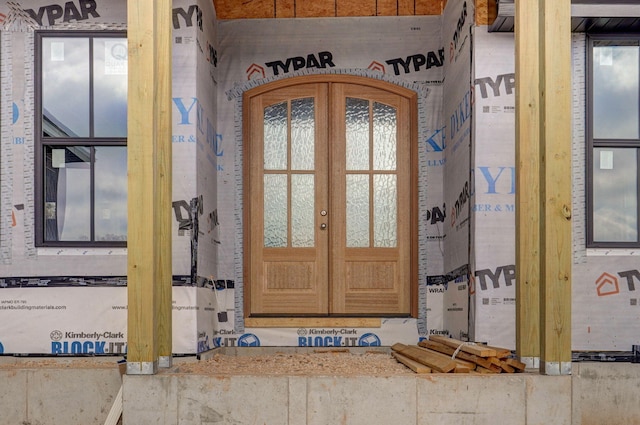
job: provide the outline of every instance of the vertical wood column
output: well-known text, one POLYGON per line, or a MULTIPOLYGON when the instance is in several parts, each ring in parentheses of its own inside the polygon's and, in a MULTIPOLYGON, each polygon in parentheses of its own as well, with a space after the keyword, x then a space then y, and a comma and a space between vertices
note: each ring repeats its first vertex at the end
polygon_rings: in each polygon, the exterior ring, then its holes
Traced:
POLYGON ((540 61, 541 117, 540 168, 542 210, 541 243, 541 271, 540 312, 541 345, 540 372, 549 375, 560 375, 571 374, 571 291, 572 241, 571 204, 572 200, 571 185, 571 125, 572 120, 571 95, 571 0, 538 0, 540 6, 540 61))
POLYGON ((540 359, 540 183, 539 150, 540 138, 540 91, 539 78, 540 74, 539 39, 539 5, 537 1, 517 0, 515 14, 516 86, 516 232, 516 355, 529 368, 538 368, 540 359))
POLYGON ((171 74, 171 0, 129 0, 127 4, 129 64, 128 91, 128 303, 127 374, 156 374, 159 361, 164 366, 170 365, 171 351, 171 120, 170 112, 171 74))

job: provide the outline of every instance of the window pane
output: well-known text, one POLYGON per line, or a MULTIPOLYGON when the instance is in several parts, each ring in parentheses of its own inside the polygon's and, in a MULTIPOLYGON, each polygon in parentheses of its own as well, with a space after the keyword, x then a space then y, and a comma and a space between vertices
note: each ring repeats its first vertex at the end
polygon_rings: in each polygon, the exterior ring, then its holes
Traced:
POLYGON ((596 148, 593 152, 593 238, 595 242, 638 242, 637 225, 637 170, 636 149, 612 148, 596 148))
POLYGON ((638 46, 600 45, 596 44, 593 49, 593 134, 595 139, 637 139, 639 135, 639 119, 639 50, 638 46))
POLYGON ((373 108, 373 129, 374 151, 374 170, 396 170, 396 135, 397 131, 396 112, 396 108, 376 102, 373 108))
POLYGON ((346 98, 346 166, 347 170, 369 170, 370 140, 369 111, 369 101, 364 99, 346 98))
POLYGON ((374 247, 397 247, 397 192, 396 175, 380 174, 382 175, 374 175, 374 247))
POLYGON ((296 99, 291 102, 291 159, 292 163, 291 170, 310 170, 314 169, 315 127, 314 102, 313 98, 296 99))
POLYGON ((42 99, 43 115, 42 119, 43 137, 89 137, 89 40, 85 38, 43 38, 42 45, 42 99))
POLYGON ((127 233, 127 149, 123 146, 115 147, 95 147, 95 240, 100 241, 126 241, 127 233))
POLYGON ((291 214, 292 218, 291 222, 292 244, 293 247, 313 247, 315 230, 314 219, 314 200, 315 196, 314 185, 314 175, 310 174, 296 174, 291 176, 291 214))
POLYGON ((44 212, 45 234, 45 241, 90 241, 91 210, 90 205, 91 192, 90 183, 90 147, 75 146, 63 148, 45 147, 45 208, 44 212))
POLYGON ((370 247, 370 237, 369 233, 370 225, 370 206, 369 179, 369 175, 346 175, 346 247, 370 247))
POLYGON ((264 111, 264 169, 269 170, 287 170, 287 129, 288 131, 287 102, 281 103, 266 107, 264 111))
POLYGON ((268 174, 264 176, 264 247, 286 247, 288 243, 287 233, 288 231, 288 216, 287 175, 283 174, 268 174))
POLYGON ((93 73, 94 95, 94 137, 127 137, 127 38, 101 38, 94 40, 94 64, 93 73))

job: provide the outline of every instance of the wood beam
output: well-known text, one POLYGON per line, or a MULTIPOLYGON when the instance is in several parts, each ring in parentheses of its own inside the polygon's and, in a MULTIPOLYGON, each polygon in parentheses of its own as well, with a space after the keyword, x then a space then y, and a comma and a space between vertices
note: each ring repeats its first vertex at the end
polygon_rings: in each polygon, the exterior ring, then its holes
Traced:
POLYGON ((354 2, 350 0, 336 0, 335 6, 336 8, 336 17, 365 16, 376 16, 376 9, 377 5, 376 0, 361 0, 357 2, 354 2))
POLYGON ((335 17, 336 15, 335 0, 295 0, 295 17, 301 18, 308 17, 335 17))
POLYGON ((377 16, 394 16, 398 15, 398 0, 377 0, 376 5, 376 12, 377 16))
POLYGON ((295 0, 275 0, 275 18, 295 18, 295 0))
POLYGON ((441 15, 443 10, 442 0, 415 0, 415 15, 441 15))
POLYGON ((540 7, 540 91, 541 95, 540 150, 540 171, 542 218, 541 235, 541 302, 540 315, 541 343, 540 372, 549 375, 563 375, 571 373, 571 269, 572 262, 571 211, 572 200, 571 185, 571 124, 572 120, 571 95, 571 0, 536 0, 540 7))
MULTIPOLYGON (((491 25, 497 17, 497 0, 476 0, 475 5, 475 13, 476 25, 491 25)), ((534 16, 531 17, 531 24, 537 23, 537 20, 534 21, 534 16)), ((538 16, 537 10, 534 15, 538 16)), ((532 4, 536 4, 535 2, 532 4)))
POLYGON ((264 18, 276 18, 276 8, 281 4, 277 1, 271 0, 255 0, 239 2, 237 1, 226 0, 224 1, 215 1, 215 6, 216 14, 219 19, 240 19, 253 18, 257 19, 264 18))
POLYGON ((171 106, 170 102, 171 84, 171 26, 172 6, 170 0, 128 0, 127 7, 129 61, 128 84, 128 245, 128 305, 127 374, 153 374, 157 372, 160 354, 164 357, 171 355, 171 192, 171 106))
POLYGON ((400 16, 408 16, 415 15, 415 0, 397 0, 397 14, 400 16))
POLYGON ((540 91, 539 22, 538 3, 527 0, 518 0, 516 4, 515 22, 516 76, 516 196, 516 356, 530 368, 538 368, 540 359, 540 189, 539 145, 540 141, 540 91))
POLYGON ((158 236, 158 256, 155 265, 158 279, 157 283, 159 297, 156 307, 159 366, 167 368, 172 366, 172 285, 173 278, 172 261, 172 74, 172 0, 156 0, 155 4, 159 11, 156 22, 156 41, 158 48, 155 64, 157 77, 154 104, 157 108, 154 115, 158 118, 157 139, 158 158, 155 176, 157 187, 157 199, 154 208, 154 213, 158 218, 155 231, 158 236))
MULTIPOLYGON (((217 19, 288 18, 329 17, 367 16, 430 15, 440 15, 446 5, 446 0, 364 0, 360 2, 354 2, 350 0, 254 0, 247 2, 240 2, 232 0, 214 0, 217 19)), ((489 13, 494 12, 493 19, 497 13, 496 0, 479 0, 484 3, 489 2, 489 8, 485 5, 480 12, 489 13)))

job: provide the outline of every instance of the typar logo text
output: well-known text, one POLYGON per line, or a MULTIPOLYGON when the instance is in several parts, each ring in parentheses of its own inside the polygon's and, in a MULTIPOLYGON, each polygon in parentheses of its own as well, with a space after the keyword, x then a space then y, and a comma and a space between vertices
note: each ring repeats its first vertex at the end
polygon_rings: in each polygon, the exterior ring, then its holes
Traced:
POLYGON ((294 72, 299 70, 316 68, 321 69, 332 68, 336 66, 331 52, 327 51, 323 51, 316 53, 310 53, 303 56, 297 56, 266 62, 264 66, 254 63, 247 68, 247 79, 250 80, 262 78, 267 78, 265 68, 271 70, 273 76, 294 72))
POLYGON ((598 277, 595 282, 595 286, 598 297, 602 297, 621 293, 620 284, 618 278, 626 280, 628 291, 632 292, 636 290, 635 286, 636 282, 640 282, 640 271, 636 269, 617 272, 617 276, 611 273, 605 272, 598 277))
MULTIPOLYGON (((467 203, 471 196, 469 189, 469 183, 468 181, 464 183, 464 185, 462 189, 454 203, 453 207, 451 209, 451 227, 454 227, 456 224, 456 220, 460 217, 463 212, 463 208, 467 203)), ((460 225, 464 224, 465 220, 458 224, 460 225)), ((462 215, 464 216, 468 216, 468 213, 462 215)))
POLYGON ((488 283, 491 283, 493 288, 498 289, 501 287, 507 287, 511 286, 515 283, 516 273, 516 268, 514 264, 499 266, 494 269, 480 269, 475 271, 474 276, 470 276, 470 292, 471 294, 475 293, 477 284, 479 284, 481 291, 486 291, 488 287, 488 283))
POLYGON ((449 63, 456 59, 460 51, 464 45, 466 41, 469 36, 468 34, 463 34, 463 29, 465 28, 465 24, 467 16, 467 2, 465 1, 460 15, 457 23, 456 30, 454 34, 450 43, 450 54, 449 63))
POLYGON ((618 280, 616 276, 610 274, 605 272, 596 280, 596 285, 597 293, 599 297, 617 294, 620 292, 618 280))
POLYGON ((40 7, 37 10, 29 9, 24 10, 41 26, 53 26, 62 22, 80 21, 87 20, 91 17, 96 18, 101 16, 97 11, 97 2, 94 0, 79 0, 76 2, 72 1, 68 1, 63 4, 52 4, 40 7))
POLYGON ((414 72, 418 72, 423 70, 427 70, 433 67, 442 67, 444 63, 444 48, 442 48, 437 51, 430 51, 425 54, 416 54, 404 57, 390 59, 385 61, 385 63, 393 67, 393 71, 394 75, 398 76, 402 74, 409 74, 414 72))
POLYGON ((50 334, 52 354, 122 354, 126 353, 126 342, 124 332, 114 332, 110 331, 98 332, 80 332, 53 330, 50 334))

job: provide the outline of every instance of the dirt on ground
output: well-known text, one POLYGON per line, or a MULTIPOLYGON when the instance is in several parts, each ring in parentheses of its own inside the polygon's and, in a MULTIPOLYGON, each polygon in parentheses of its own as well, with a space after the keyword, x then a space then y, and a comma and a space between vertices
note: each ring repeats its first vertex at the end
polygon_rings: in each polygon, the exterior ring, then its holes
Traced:
POLYGON ((93 357, 89 356, 85 357, 22 357, 0 356, 0 369, 33 369, 37 368, 76 369, 88 369, 118 368, 118 361, 123 358, 109 357, 93 357))
MULTIPOLYGON (((158 370, 162 373, 197 374, 208 375, 279 375, 368 376, 390 376, 402 374, 414 374, 411 370, 396 361, 389 352, 375 351, 364 351, 356 352, 346 349, 332 349, 303 352, 274 352, 258 354, 254 353, 244 355, 216 353, 209 358, 198 360, 194 357, 175 357, 171 368, 158 370)), ((0 369, 27 369, 54 368, 58 369, 113 368, 123 367, 122 358, 112 357, 20 357, 0 356, 0 369)))
POLYGON ((302 353, 278 353, 263 355, 240 356, 220 354, 216 354, 210 359, 180 364, 172 368, 168 373, 180 373, 210 375, 317 375, 329 376, 333 375, 348 376, 388 376, 413 373, 410 369, 399 363, 388 353, 376 352, 354 353, 346 351, 333 351, 302 353))

